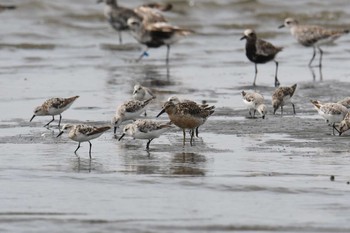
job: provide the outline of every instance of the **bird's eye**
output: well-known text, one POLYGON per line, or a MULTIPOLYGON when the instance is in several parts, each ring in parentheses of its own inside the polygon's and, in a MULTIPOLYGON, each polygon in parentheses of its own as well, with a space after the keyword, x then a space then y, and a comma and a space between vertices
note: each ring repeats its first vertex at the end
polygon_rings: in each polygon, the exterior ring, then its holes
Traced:
POLYGON ((292 22, 288 21, 287 20, 286 24, 290 24, 292 22))

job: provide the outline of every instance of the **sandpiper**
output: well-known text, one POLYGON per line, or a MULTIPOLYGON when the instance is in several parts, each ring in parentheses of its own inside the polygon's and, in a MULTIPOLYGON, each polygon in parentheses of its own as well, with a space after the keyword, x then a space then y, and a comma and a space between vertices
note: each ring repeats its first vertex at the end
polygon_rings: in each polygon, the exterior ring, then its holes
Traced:
POLYGON ((140 114, 145 111, 145 107, 155 98, 151 98, 143 101, 135 100, 131 100, 127 101, 122 104, 117 108, 115 116, 112 119, 112 125, 114 125, 114 134, 116 134, 116 131, 118 127, 123 121, 132 120, 136 120, 136 118, 140 117, 140 114))
MULTIPOLYGON (((170 96, 167 101, 169 101, 175 104, 182 103, 187 103, 192 105, 193 104, 197 104, 198 106, 204 110, 210 110, 208 111, 215 109, 215 106, 210 106, 207 104, 206 103, 198 104, 196 102, 186 99, 180 99, 176 96, 170 96)), ((199 137, 199 126, 195 128, 196 137, 199 137)), ((190 134, 192 134, 192 130, 190 130, 190 134)), ((204 124, 207 118, 206 118, 204 122, 202 123, 204 124)))
POLYGON ((257 66, 257 64, 262 64, 266 63, 270 61, 274 61, 276 65, 275 76, 275 87, 278 87, 280 84, 277 77, 278 69, 278 63, 275 59, 276 54, 280 52, 284 48, 275 46, 268 42, 258 38, 254 30, 250 29, 246 29, 244 32, 244 36, 240 40, 246 39, 246 44, 245 48, 246 50, 246 55, 249 60, 255 64, 255 75, 253 85, 254 87, 256 84, 256 79, 258 71, 257 66))
POLYGON ((339 129, 339 136, 346 131, 350 129, 350 112, 348 112, 345 116, 343 120, 340 122, 339 129))
POLYGON ((275 90, 272 96, 272 103, 274 111, 274 115, 280 106, 281 110, 281 115, 283 115, 283 106, 287 104, 285 103, 291 103, 293 108, 293 112, 295 116, 296 112, 295 111, 295 107, 294 103, 292 103, 290 99, 292 98, 295 92, 297 85, 298 84, 295 84, 290 87, 280 87, 275 90))
POLYGON ((149 146, 151 142, 154 138, 157 138, 162 134, 170 129, 172 124, 171 122, 164 123, 164 122, 148 120, 140 119, 138 120, 137 120, 133 123, 126 125, 123 130, 123 134, 121 136, 118 140, 120 141, 126 134, 131 136, 135 139, 147 139, 148 141, 147 146, 146 144, 146 149, 149 150, 149 146))
POLYGON ((264 97, 260 94, 256 92, 251 92, 251 93, 243 91, 242 92, 243 101, 249 110, 249 114, 251 118, 255 118, 255 114, 257 110, 258 111, 262 118, 263 119, 264 119, 267 111, 267 108, 265 104, 264 103, 264 97), (253 115, 252 113, 253 110, 253 115))
POLYGON ((138 42, 147 46, 146 50, 142 53, 138 59, 139 62, 143 57, 147 55, 148 48, 157 48, 165 44, 167 48, 166 60, 166 64, 168 64, 169 60, 170 46, 185 36, 195 33, 191 30, 186 29, 174 26, 171 25, 165 22, 147 23, 143 22, 139 18, 135 17, 130 17, 127 22, 130 28, 131 33, 138 42))
POLYGON ((214 113, 214 106, 211 106, 211 109, 207 109, 201 108, 198 104, 190 102, 181 102, 175 105, 172 101, 167 101, 163 106, 163 108, 157 116, 158 117, 165 112, 167 113, 172 123, 174 124, 183 130, 183 145, 185 145, 185 129, 191 129, 191 136, 190 143, 192 147, 192 145, 194 134, 194 130, 201 125, 204 124, 207 118, 214 113))
POLYGON ((320 101, 316 100, 310 100, 313 105, 320 115, 325 119, 328 124, 332 126, 333 130, 333 136, 334 134, 334 130, 335 130, 339 133, 340 133, 338 129, 336 128, 336 124, 341 122, 344 118, 345 116, 348 112, 347 108, 340 104, 336 103, 321 103, 320 101))
POLYGON ((313 61, 316 55, 316 48, 320 51, 319 67, 322 67, 322 58, 323 52, 320 46, 328 43, 332 42, 344 34, 349 33, 349 30, 339 29, 327 29, 323 27, 315 25, 301 25, 296 19, 290 18, 286 18, 283 25, 280 25, 279 28, 285 27, 290 28, 290 32, 296 39, 300 44, 306 47, 313 47, 313 55, 308 65, 311 67, 313 61))
POLYGON ((81 124, 76 125, 70 124, 65 124, 62 129, 62 130, 57 136, 57 137, 61 136, 64 132, 68 131, 68 136, 71 140, 79 142, 78 146, 74 152, 75 153, 77 152, 80 147, 80 143, 85 141, 89 142, 90 147, 89 148, 89 156, 91 160, 91 151, 92 145, 90 141, 91 140, 97 138, 103 134, 103 133, 111 128, 110 126, 97 127, 89 125, 81 124))
POLYGON ((156 98, 156 97, 149 88, 142 86, 138 84, 137 84, 135 85, 134 86, 133 95, 133 99, 138 100, 146 100, 145 97, 149 97, 156 98))
POLYGON ((345 97, 345 98, 337 102, 337 103, 341 104, 347 108, 348 109, 350 109, 350 97, 345 97))
POLYGON ((58 125, 58 128, 60 128, 60 125, 62 117, 61 113, 68 109, 79 96, 73 96, 75 97, 65 98, 52 98, 45 101, 42 105, 35 108, 34 113, 34 114, 30 120, 30 123, 34 118, 36 116, 52 116, 52 120, 45 125, 43 126, 45 127, 49 127, 49 124, 53 122, 55 120, 54 115, 59 115, 60 117, 58 125))

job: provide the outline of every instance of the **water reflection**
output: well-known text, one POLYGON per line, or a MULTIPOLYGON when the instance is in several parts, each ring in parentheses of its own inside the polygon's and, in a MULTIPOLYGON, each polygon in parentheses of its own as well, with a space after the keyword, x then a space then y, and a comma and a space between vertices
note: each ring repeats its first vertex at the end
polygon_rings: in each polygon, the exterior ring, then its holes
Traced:
POLYGON ((171 162, 171 174, 176 175, 180 175, 199 176, 205 176, 205 170, 204 168, 207 161, 205 156, 195 153, 190 153, 182 152, 184 153, 179 153, 175 154, 171 162))
POLYGON ((317 79, 316 75, 315 70, 318 69, 319 75, 319 80, 322 81, 323 81, 322 67, 318 66, 316 67, 309 67, 309 69, 312 75, 313 81, 316 81, 317 79))

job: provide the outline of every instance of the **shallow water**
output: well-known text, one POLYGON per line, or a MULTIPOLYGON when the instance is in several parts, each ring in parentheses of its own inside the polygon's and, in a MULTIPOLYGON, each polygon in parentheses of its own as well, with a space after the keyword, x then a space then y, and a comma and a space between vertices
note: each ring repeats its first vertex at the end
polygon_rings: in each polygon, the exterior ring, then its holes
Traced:
MULTIPOLYGON (((166 14, 173 24, 193 29, 198 32, 172 47, 170 67, 165 66, 165 48, 149 50, 150 56, 138 63, 134 62, 142 50, 128 34, 123 34, 126 44, 119 47, 117 35, 105 21, 102 14, 103 6, 91 1, 16 0, 4 2, 18 5, 18 10, 1 12, 0 61, 1 152, 0 175, 0 232, 265 232, 350 232, 349 175, 349 132, 341 137, 331 136, 331 130, 312 107, 308 99, 335 101, 349 95, 350 88, 348 62, 350 36, 343 36, 333 45, 325 47, 322 74, 314 68, 314 77, 307 66, 313 50, 299 46, 287 31, 277 29, 285 17, 292 16, 303 22, 322 24, 332 27, 350 27, 350 9, 347 1, 257 1, 175 1, 174 12, 166 14), (148 117, 153 118, 160 110, 162 104, 171 94, 197 101, 205 100, 216 106, 216 112, 200 129, 200 136, 193 147, 182 147, 182 131, 175 128, 151 143, 149 152, 145 151, 146 142, 127 138, 117 142, 110 131, 93 141, 93 160, 88 159, 88 144, 83 143, 76 157, 73 152, 77 145, 65 137, 57 139, 58 128, 48 130, 43 127, 51 117, 37 117, 29 123, 34 107, 50 97, 81 96, 68 111, 63 113, 63 122, 88 122, 92 124, 108 124, 117 106, 129 98, 136 82, 151 88, 158 97, 148 109, 148 117), (280 63, 279 78, 282 85, 299 84, 294 98, 298 115, 292 116, 292 107, 285 106, 285 116, 273 115, 270 100, 273 89, 274 63, 260 65, 256 89, 264 95, 271 111, 266 120, 250 119, 239 94, 243 90, 252 90, 254 67, 244 55, 244 42, 239 40, 244 28, 253 27, 261 37, 285 48, 277 57, 280 63), (335 175, 335 181, 330 181, 330 175, 335 175)), ((123 2, 128 6, 135 6, 146 1, 123 2)))

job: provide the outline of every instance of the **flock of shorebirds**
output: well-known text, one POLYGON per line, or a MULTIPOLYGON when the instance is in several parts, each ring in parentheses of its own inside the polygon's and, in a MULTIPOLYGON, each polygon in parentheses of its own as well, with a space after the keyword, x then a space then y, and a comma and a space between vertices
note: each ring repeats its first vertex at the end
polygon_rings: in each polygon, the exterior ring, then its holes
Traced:
MULTIPOLYGON (((118 106, 112 121, 112 126, 116 135, 118 128, 123 122, 133 120, 134 122, 124 126, 122 135, 118 137, 120 141, 126 134, 134 138, 148 140, 146 147, 148 151, 151 141, 175 125, 183 130, 183 142, 185 146, 186 130, 190 129, 190 142, 192 146, 194 136, 198 136, 198 129, 214 112, 215 106, 210 106, 205 103, 199 104, 190 100, 181 100, 175 96, 171 97, 166 101, 157 117, 166 112, 170 120, 166 122, 144 119, 140 119, 142 114, 146 115, 146 108, 155 97, 151 90, 140 85, 134 85, 133 98, 118 106)), ((122 43, 122 31, 129 31, 138 42, 146 47, 138 59, 139 60, 146 56, 148 48, 157 48, 163 45, 167 47, 166 63, 169 63, 170 46, 183 37, 195 32, 194 31, 171 25, 164 16, 163 12, 173 9, 171 4, 160 4, 154 3, 144 5, 131 9, 120 6, 116 0, 97 0, 105 3, 104 13, 109 23, 118 33, 120 43, 122 43)), ((246 29, 241 40, 246 39, 246 56, 255 66, 254 86, 256 85, 257 69, 257 64, 262 64, 272 61, 276 64, 274 87, 277 87, 272 96, 273 113, 280 109, 283 116, 283 108, 287 103, 291 103, 295 115, 295 107, 291 100, 295 92, 297 84, 287 87, 281 87, 277 76, 278 70, 278 63, 275 59, 276 55, 283 49, 259 38, 253 29, 246 29)), ((67 98, 50 98, 34 110, 34 114, 30 121, 36 116, 52 116, 52 120, 44 126, 48 128, 55 119, 55 115, 59 115, 58 127, 60 131, 57 137, 67 130, 69 138, 79 143, 74 153, 80 148, 80 143, 86 141, 90 143, 89 154, 91 159, 91 140, 98 137, 111 128, 111 126, 98 127, 80 124, 76 125, 66 124, 61 128, 61 113, 68 109, 79 96, 67 98)), ((327 29, 321 26, 309 25, 303 25, 293 18, 287 18, 281 26, 289 28, 291 33, 301 45, 313 48, 313 55, 308 65, 312 66, 318 49, 320 55, 318 67, 322 67, 322 58, 323 52, 320 46, 333 41, 349 31, 342 29, 327 29)), ((350 97, 335 103, 322 103, 317 100, 311 100, 317 111, 333 129, 333 135, 336 130, 340 135, 350 128, 350 114, 348 110, 350 106, 350 97)), ((267 112, 267 108, 264 102, 264 98, 260 93, 242 91, 242 98, 248 109, 251 118, 255 118, 256 111, 264 119, 267 112)), ((0 6, 0 10, 13 9, 13 7, 0 6)))

